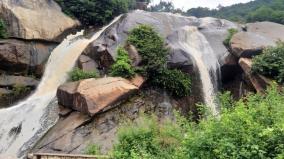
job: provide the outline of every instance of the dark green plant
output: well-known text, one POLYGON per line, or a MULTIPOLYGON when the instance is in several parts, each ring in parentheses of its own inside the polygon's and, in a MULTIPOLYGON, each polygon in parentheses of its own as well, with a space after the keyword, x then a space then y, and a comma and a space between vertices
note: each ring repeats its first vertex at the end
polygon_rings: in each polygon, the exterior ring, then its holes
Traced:
POLYGON ((179 70, 173 69, 175 70, 164 69, 158 73, 157 74, 155 77, 151 78, 152 81, 151 81, 154 86, 159 86, 157 87, 163 88, 173 95, 178 97, 182 97, 186 96, 190 94, 191 85, 191 81, 188 75, 184 73, 179 70))
POLYGON ((69 73, 69 75, 72 81, 76 81, 84 79, 95 78, 97 78, 97 72, 95 71, 90 72, 86 72, 78 68, 74 68, 74 70, 69 73))
POLYGON ((124 48, 120 47, 119 47, 117 51, 117 58, 115 62, 111 67, 111 73, 109 73, 113 76, 116 76, 126 78, 132 78, 135 74, 135 70, 131 63, 131 61, 127 52, 124 48))
POLYGON ((252 70, 254 73, 258 73, 262 75, 270 77, 276 79, 279 83, 283 83, 284 81, 284 43, 278 43, 276 47, 270 47, 264 50, 262 54, 254 57, 253 60, 252 70))
POLYGON ((189 95, 190 91, 190 86, 191 82, 189 76, 177 70, 171 70, 167 69, 167 55, 169 54, 169 50, 165 47, 165 43, 162 37, 160 37, 156 31, 150 26, 144 25, 140 25, 132 30, 128 38, 128 43, 129 43, 136 47, 139 53, 142 57, 141 68, 137 69, 144 74, 149 80, 153 86, 157 86, 166 90, 173 95, 179 97, 183 97, 189 95))
POLYGON ((229 46, 232 38, 233 36, 234 35, 239 32, 237 31, 239 30, 232 28, 228 30, 228 34, 226 38, 223 42, 223 43, 225 46, 229 46))
POLYGON ((1 18, 0 20, 0 39, 3 39, 7 37, 6 25, 5 24, 3 20, 1 18))
POLYGON ((133 8, 134 4, 134 0, 56 0, 56 2, 60 5, 62 9, 66 14, 76 18, 82 23, 85 25, 92 25, 99 26, 105 24, 119 14, 127 12, 129 8, 133 8))

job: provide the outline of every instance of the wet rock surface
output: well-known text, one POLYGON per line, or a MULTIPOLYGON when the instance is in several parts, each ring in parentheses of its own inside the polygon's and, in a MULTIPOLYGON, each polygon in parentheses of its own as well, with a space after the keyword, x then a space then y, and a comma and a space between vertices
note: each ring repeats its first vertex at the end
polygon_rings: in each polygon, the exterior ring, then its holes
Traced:
POLYGON ((63 13, 58 5, 52 0, 0 0, 0 17, 4 20, 7 25, 9 37, 14 37, 24 39, 37 39, 49 41, 56 41, 58 42, 62 40, 62 36, 67 32, 78 26, 79 22, 74 20, 67 16, 63 13))
POLYGON ((35 78, 20 76, 13 76, 5 75, 1 75, 0 78, 0 87, 11 87, 16 86, 31 87, 35 88, 38 84, 40 82, 34 79, 35 78))

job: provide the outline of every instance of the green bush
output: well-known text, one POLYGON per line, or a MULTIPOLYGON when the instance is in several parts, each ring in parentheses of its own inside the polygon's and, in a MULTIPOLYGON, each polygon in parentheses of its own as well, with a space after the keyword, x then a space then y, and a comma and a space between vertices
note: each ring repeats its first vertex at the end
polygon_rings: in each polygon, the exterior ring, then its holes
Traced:
POLYGON ((276 47, 270 47, 264 50, 262 54, 257 56, 253 58, 253 63, 252 70, 254 73, 258 73, 263 75, 266 76, 276 79, 279 83, 283 83, 284 81, 284 43, 278 43, 276 47))
POLYGON ((181 97, 189 95, 190 91, 190 77, 180 71, 176 70, 169 70, 166 68, 167 64, 167 57, 169 50, 165 47, 165 43, 162 37, 160 37, 156 31, 150 26, 144 25, 140 25, 132 30, 128 38, 128 43, 129 43, 136 47, 139 53, 142 57, 142 70, 140 67, 140 71, 143 72, 152 84, 154 86, 158 86, 166 90, 177 97, 181 97))
POLYGON ((119 14, 127 12, 129 8, 133 7, 135 1, 131 0, 56 0, 56 2, 60 5, 62 9, 66 14, 70 16, 75 17, 82 23, 85 25, 92 25, 99 26, 105 24, 111 20, 115 16, 119 15, 119 14))
MULTIPOLYGON (((119 131, 119 139, 114 149, 114 154, 115 158, 125 158, 130 159, 143 158, 188 159, 194 158, 195 159, 238 159, 245 158, 249 159, 270 158, 284 158, 284 96, 283 92, 278 92, 277 87, 274 86, 267 91, 265 95, 252 94, 247 97, 236 102, 223 102, 224 108, 219 118, 209 117, 200 120, 199 123, 193 123, 189 121, 183 120, 183 122, 168 122, 167 126, 163 123, 154 122, 150 120, 144 120, 144 123, 128 124, 122 127, 119 131)), ((226 101, 231 100, 228 93, 222 98, 226 101)))
POLYGON ((179 70, 174 69, 174 70, 165 69, 158 73, 157 76, 152 78, 152 81, 151 81, 154 86, 158 86, 161 88, 163 88, 175 96, 180 97, 186 96, 190 94, 191 82, 191 81, 188 75, 185 74, 179 70))
POLYGON ((90 72, 86 72, 78 68, 74 68, 74 70, 69 73, 69 75, 72 81, 76 81, 84 79, 95 78, 97 78, 97 72, 95 71, 90 72))
POLYGON ((3 39, 7 37, 6 26, 3 20, 1 18, 0 21, 0 39, 3 39))
POLYGON ((96 145, 89 145, 87 148, 86 152, 84 152, 88 155, 100 155, 101 154, 100 151, 100 147, 96 145))
POLYGON ((152 116, 153 117, 144 116, 134 123, 126 123, 119 129, 118 134, 118 143, 114 147, 113 156, 117 159, 141 159, 139 158, 148 159, 170 159, 173 154, 175 154, 176 148, 181 146, 181 140, 183 136, 182 130, 178 125, 173 123, 169 121, 164 121, 161 125, 156 118, 152 116))
POLYGON ((234 35, 239 32, 238 31, 237 29, 232 29, 234 28, 228 30, 228 34, 226 38, 223 42, 225 46, 229 46, 232 38, 233 36, 234 35))
POLYGON ((136 47, 139 53, 142 57, 142 65, 143 65, 146 72, 150 73, 149 76, 151 76, 151 73, 161 69, 165 67, 168 53, 168 49, 165 48, 165 44, 163 39, 157 34, 151 26, 145 25, 140 25, 132 30, 128 38, 128 43, 129 43, 136 47))
POLYGON ((127 52, 124 48, 120 47, 119 47, 117 51, 117 58, 115 62, 111 67, 111 74, 112 76, 116 76, 126 78, 131 78, 135 75, 135 71, 131 63, 131 61, 127 52))

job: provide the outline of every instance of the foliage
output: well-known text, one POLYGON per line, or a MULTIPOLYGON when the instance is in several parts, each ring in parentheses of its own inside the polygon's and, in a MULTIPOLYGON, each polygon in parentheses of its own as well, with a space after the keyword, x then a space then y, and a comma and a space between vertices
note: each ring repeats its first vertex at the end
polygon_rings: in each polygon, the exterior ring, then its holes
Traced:
POLYGON ((145 66, 145 69, 147 73, 155 72, 160 69, 164 67, 166 63, 166 58, 168 54, 168 50, 164 47, 164 41, 151 26, 145 25, 140 25, 132 30, 128 38, 128 42, 136 47, 139 53, 142 57, 142 65, 145 66))
POLYGON ((276 47, 270 47, 264 50, 262 54, 255 57, 254 56, 252 70, 254 73, 258 73, 275 79, 280 83, 283 83, 284 81, 284 43, 278 43, 276 47))
POLYGON ((225 46, 229 46, 232 38, 234 34, 235 34, 239 31, 237 29, 231 28, 232 29, 228 29, 228 34, 226 38, 223 42, 223 43, 225 46))
POLYGON ((190 92, 190 84, 191 84, 189 76, 188 76, 180 71, 176 70, 168 70, 166 67, 167 56, 170 51, 165 47, 165 43, 163 39, 157 34, 151 26, 144 25, 140 25, 132 30, 128 38, 128 42, 136 47, 139 53, 142 57, 142 72, 144 72, 146 76, 152 84, 153 86, 157 86, 165 89, 172 94, 178 97, 188 96, 190 92))
POLYGON ((100 147, 96 145, 92 144, 93 145, 90 145, 87 147, 86 154, 91 155, 100 155, 100 147))
POLYGON ((186 159, 190 158, 199 159, 212 159, 210 158, 222 159, 233 158, 231 159, 250 158, 283 158, 284 152, 284 93, 278 91, 276 86, 272 86, 272 88, 268 89, 265 95, 256 94, 252 94, 236 102, 227 102, 230 98, 228 92, 224 96, 225 102, 221 102, 224 107, 219 118, 210 117, 200 120, 198 124, 183 120, 175 122, 168 122, 168 125, 151 120, 144 120, 144 123, 128 124, 122 127, 119 131, 119 139, 114 149, 114 154, 115 158, 166 158, 175 159, 173 158, 186 159))
POLYGON ((163 88, 175 96, 180 97, 186 96, 190 94, 191 85, 191 81, 188 75, 185 74, 179 70, 174 69, 174 70, 165 69, 160 72, 159 72, 157 76, 152 79, 152 83, 154 86, 158 86, 161 88, 163 88))
POLYGON ((93 78, 97 78, 97 72, 95 71, 90 72, 86 72, 78 68, 74 68, 74 70, 72 70, 69 74, 70 77, 72 81, 76 81, 84 79, 93 78))
POLYGON ((31 90, 30 88, 22 85, 14 85, 12 90, 12 94, 9 96, 17 97, 21 96, 27 93, 31 90))
POLYGON ((76 18, 85 25, 92 25, 99 26, 104 24, 108 22, 115 16, 119 15, 119 14, 127 12, 129 8, 133 7, 135 2, 134 0, 56 0, 56 2, 60 5, 62 9, 66 14, 76 18))
POLYGON ((179 125, 169 121, 164 121, 163 123, 159 123, 155 117, 144 116, 139 119, 134 123, 127 123, 122 126, 119 130, 118 135, 118 144, 115 145, 113 153, 114 158, 121 159, 141 159, 139 158, 148 159, 171 159, 173 154, 175 154, 176 148, 181 146, 181 140, 183 136, 182 129, 179 125))
POLYGON ((7 37, 6 28, 6 26, 3 20, 1 18, 0 20, 0 39, 3 39, 7 37))
POLYGON ((246 3, 242 4, 238 4, 226 7, 221 7, 218 9, 201 8, 197 8, 190 9, 184 14, 189 16, 206 17, 208 16, 213 17, 222 18, 235 21, 242 22, 268 21, 284 24, 284 0, 256 0, 246 3))
POLYGON ((132 65, 127 52, 124 48, 120 47, 119 47, 117 51, 117 56, 118 56, 115 62, 111 67, 111 75, 114 76, 122 77, 127 78, 132 78, 135 74, 135 70, 132 65))

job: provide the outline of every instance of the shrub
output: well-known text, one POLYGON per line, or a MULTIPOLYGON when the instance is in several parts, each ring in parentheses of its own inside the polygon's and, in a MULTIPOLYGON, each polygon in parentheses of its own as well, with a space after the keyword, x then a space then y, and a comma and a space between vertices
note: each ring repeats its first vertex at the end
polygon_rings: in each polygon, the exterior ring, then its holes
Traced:
POLYGON ((165 67, 166 63, 166 59, 168 54, 168 50, 166 49, 164 45, 164 41, 154 30, 151 26, 145 25, 140 25, 132 30, 128 38, 128 42, 137 48, 137 49, 139 53, 142 57, 142 64, 147 73, 155 72, 165 67))
POLYGON ((176 124, 170 121, 164 121, 162 125, 154 116, 150 117, 144 116, 139 119, 134 123, 126 123, 119 129, 118 134, 118 144, 114 145, 113 157, 119 159, 136 159, 140 158, 149 159, 170 159, 173 154, 175 154, 176 148, 180 146, 183 133, 181 128, 176 124))
POLYGON ((168 70, 166 67, 167 56, 170 51, 165 47, 165 43, 163 39, 158 35, 151 26, 144 25, 140 25, 132 30, 128 38, 128 42, 136 47, 139 53, 142 57, 142 69, 139 70, 144 73, 149 80, 153 86, 158 86, 169 91, 173 95, 178 96, 176 97, 181 97, 189 95, 190 91, 190 77, 180 71, 176 70, 168 70))
POLYGON ((72 81, 76 81, 84 79, 93 78, 97 78, 97 73, 96 71, 90 72, 86 72, 78 68, 74 68, 74 70, 69 73, 69 75, 72 81))
POLYGON ((190 94, 191 82, 191 81, 188 75, 185 74, 179 70, 173 69, 175 70, 171 70, 165 69, 163 70, 156 75, 158 76, 153 77, 151 82, 154 86, 158 86, 161 88, 163 88, 175 96, 180 97, 186 96, 190 94))
POLYGON ((270 47, 264 50, 262 54, 255 57, 253 59, 252 71, 255 73, 257 73, 276 79, 279 83, 283 83, 284 81, 284 43, 278 43, 276 47, 270 47))
POLYGON ((232 29, 234 28, 228 30, 228 34, 226 38, 223 42, 225 46, 229 46, 232 38, 234 34, 238 33, 238 30, 236 29, 232 29))
POLYGON ((135 75, 135 71, 131 64, 131 59, 130 61, 129 56, 127 52, 124 48, 119 47, 117 51, 117 58, 115 62, 111 67, 111 75, 114 76, 122 77, 127 78, 131 78, 135 75))
POLYGON ((100 147, 96 145, 90 145, 87 147, 86 154, 91 155, 100 155, 100 147))
MULTIPOLYGON (((160 123, 155 120, 150 120, 147 118, 142 123, 128 124, 119 129, 118 142, 115 146, 114 151, 115 158, 125 158, 129 159, 140 158, 168 158, 173 159, 177 158, 182 159, 204 159, 225 159, 230 158, 234 159, 247 158, 283 158, 284 152, 284 96, 283 92, 278 92, 276 86, 272 86, 264 95, 252 94, 247 97, 236 102, 223 102, 229 109, 224 109, 219 118, 209 117, 200 120, 198 124, 184 120, 181 122, 168 122, 168 124, 160 123)), ((225 100, 229 99, 227 92, 225 100)))
POLYGON ((0 39, 3 39, 7 37, 6 28, 6 26, 3 20, 1 18, 0 20, 0 39))
POLYGON ((102 25, 110 21, 113 17, 126 12, 128 11, 128 8, 133 7, 135 1, 131 0, 56 0, 56 2, 60 5, 62 9, 66 14, 70 16, 75 17, 82 23, 85 25, 93 25, 97 26, 102 25))

